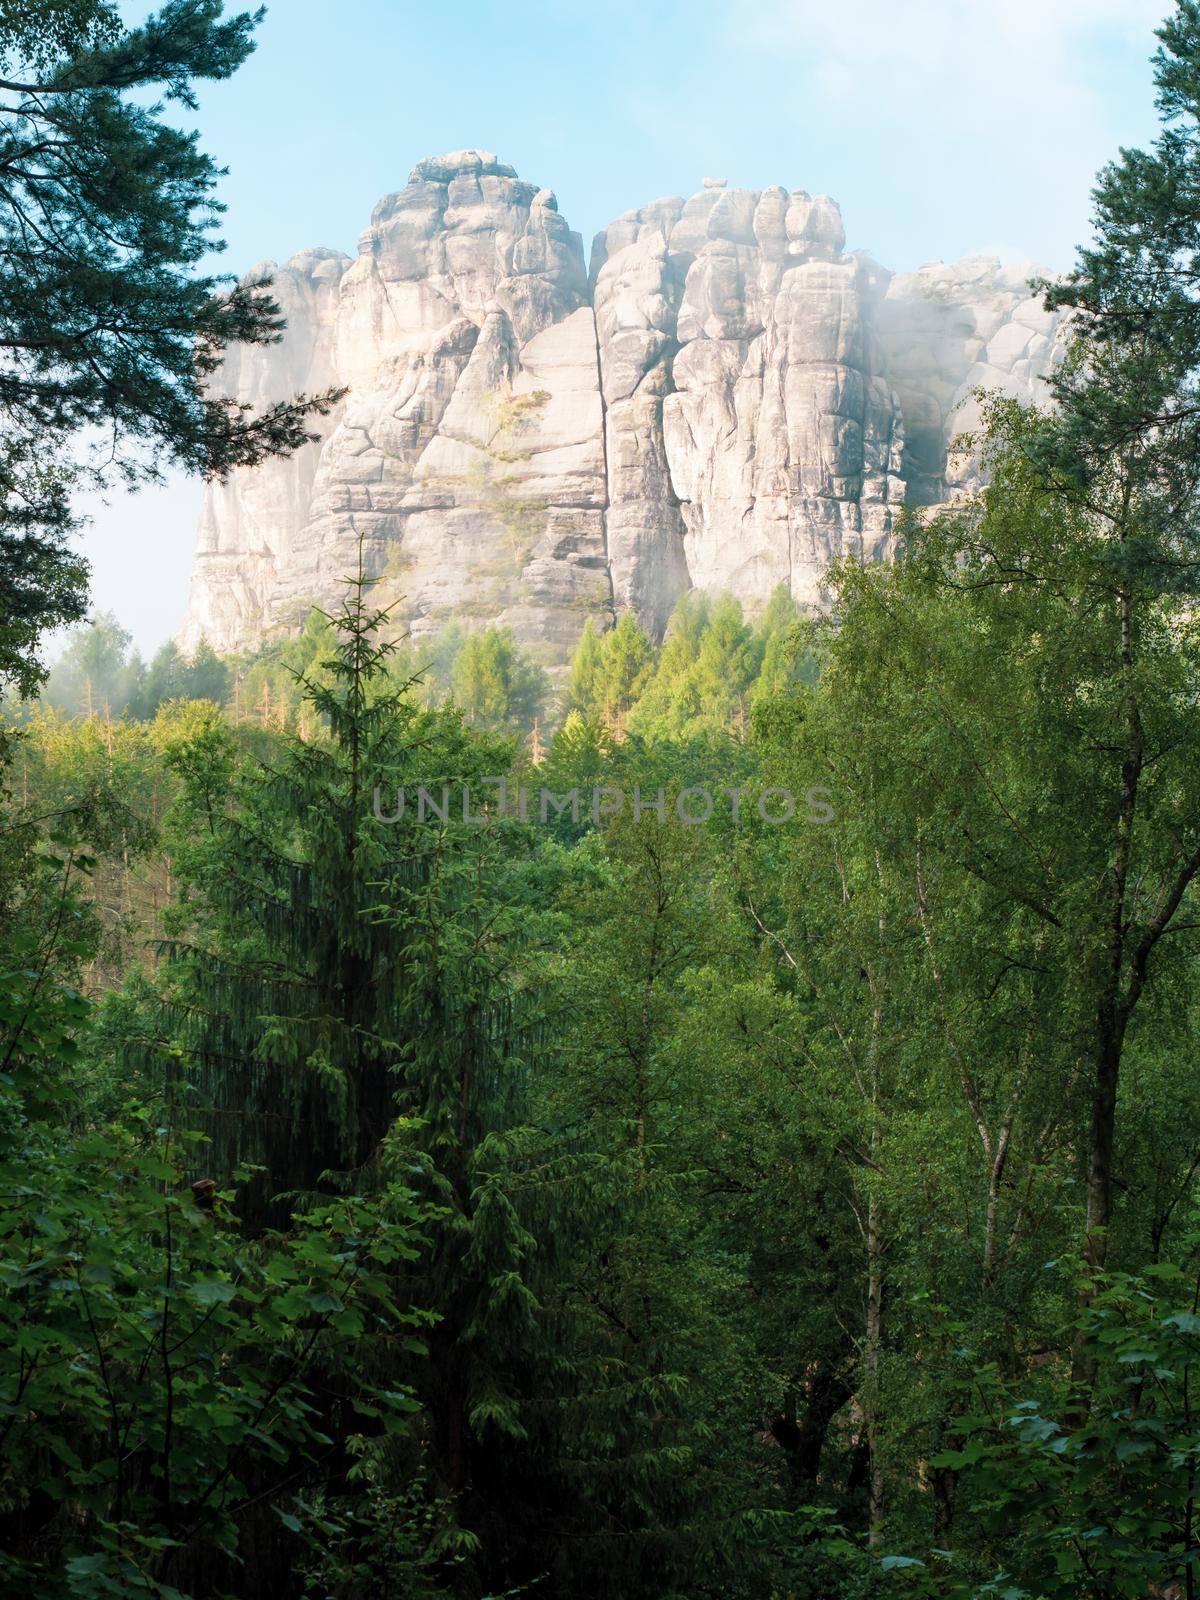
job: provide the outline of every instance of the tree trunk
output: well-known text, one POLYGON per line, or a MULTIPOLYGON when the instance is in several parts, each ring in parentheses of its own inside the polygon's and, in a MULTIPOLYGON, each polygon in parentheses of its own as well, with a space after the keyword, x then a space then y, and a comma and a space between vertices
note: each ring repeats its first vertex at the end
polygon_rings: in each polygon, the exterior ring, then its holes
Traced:
POLYGON ((830 1364, 822 1362, 817 1371, 803 1381, 800 1390, 806 1402, 802 1410, 798 1409, 798 1394, 795 1388, 789 1389, 782 1413, 771 1420, 770 1426, 773 1436, 787 1455, 789 1471, 797 1494, 807 1498, 818 1481, 824 1444, 834 1417, 851 1397, 852 1391, 830 1364))
POLYGON ((879 1235, 876 1197, 872 1194, 868 1199, 867 1222, 867 1247, 868 1263, 866 1316, 864 1409, 869 1461, 868 1486, 868 1544, 874 1548, 882 1542, 885 1510, 885 1489, 880 1447, 880 1412, 879 1377, 883 1330, 883 1302, 882 1249, 879 1235))

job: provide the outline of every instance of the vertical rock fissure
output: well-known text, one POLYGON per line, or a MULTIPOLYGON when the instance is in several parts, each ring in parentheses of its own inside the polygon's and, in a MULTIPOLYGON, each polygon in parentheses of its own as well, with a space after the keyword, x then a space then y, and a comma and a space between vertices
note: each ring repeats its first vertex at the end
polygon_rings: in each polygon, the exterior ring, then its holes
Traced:
POLYGON ((611 483, 609 467, 608 436, 608 409, 604 387, 603 363, 598 325, 594 301, 594 290, 589 282, 588 301, 592 316, 592 327, 596 361, 597 383, 600 412, 600 433, 604 495, 601 511, 601 533, 609 593, 609 610, 614 626, 616 621, 615 587, 613 578, 611 553, 609 543, 608 515, 611 502, 611 483))

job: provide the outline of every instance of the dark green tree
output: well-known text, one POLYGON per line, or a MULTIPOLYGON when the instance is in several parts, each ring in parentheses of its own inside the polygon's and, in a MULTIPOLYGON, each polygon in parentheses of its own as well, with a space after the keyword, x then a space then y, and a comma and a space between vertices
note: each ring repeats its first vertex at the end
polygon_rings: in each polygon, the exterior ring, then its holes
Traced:
POLYGON ((160 707, 171 700, 188 696, 190 688, 187 663, 173 640, 168 640, 158 649, 146 668, 138 693, 130 708, 134 715, 145 720, 152 718, 160 707))
POLYGON ((358 579, 333 627, 328 656, 301 685, 317 725, 312 737, 287 736, 269 770, 241 765, 229 729, 214 721, 167 749, 167 762, 182 777, 183 789, 171 827, 183 899, 173 917, 179 936, 169 949, 170 995, 178 1037, 187 1044, 202 1091, 214 1108, 218 1157, 229 1169, 241 1158, 263 1161, 270 1177, 255 1202, 275 1216, 266 1191, 312 1191, 326 1174, 367 1164, 396 1112, 397 1073, 406 1045, 402 1022, 414 982, 406 935, 373 910, 390 875, 426 879, 433 860, 410 813, 406 824, 383 826, 372 813, 377 787, 385 812, 398 783, 433 776, 415 753, 436 741, 432 760, 463 761, 468 746, 451 716, 426 726, 418 708, 385 677, 392 646, 375 638, 385 616, 368 604, 368 580, 358 579), (235 1108, 237 1115, 222 1122, 222 1108, 235 1108))
POLYGON ((537 1508, 513 1503, 514 1456, 524 1436, 513 1398, 542 1359, 527 1278, 534 1244, 507 1197, 503 1136, 521 1121, 531 1035, 506 949, 507 918, 494 881, 506 858, 502 835, 464 818, 463 786, 475 788, 464 809, 479 817, 506 748, 469 731, 456 710, 427 711, 389 672, 399 646, 383 638, 387 612, 370 607, 367 581, 359 578, 339 615, 327 618, 326 654, 301 683, 313 728, 280 739, 268 770, 240 766, 229 731, 214 721, 167 753, 185 788, 170 834, 183 893, 168 954, 160 1035, 182 1052, 210 1128, 219 1173, 245 1158, 263 1164, 261 1179, 239 1196, 239 1208, 251 1232, 285 1220, 312 1193, 371 1192, 380 1181, 379 1153, 398 1117, 411 1119, 400 1141, 417 1187, 433 1205, 423 1253, 397 1291, 403 1304, 436 1315, 422 1377, 402 1350, 392 1375, 418 1385, 426 1420, 421 1446, 435 1490, 453 1506, 474 1555, 459 1574, 465 1593, 480 1592, 495 1572, 533 1578, 528 1532, 537 1508))
MULTIPOLYGON (((96 1008, 80 990, 103 935, 103 918, 87 885, 97 862, 80 841, 105 836, 103 808, 95 799, 60 806, 48 836, 45 817, 7 803, 0 810, 0 1276, 0 1438, 0 1590, 70 1600, 103 1593, 154 1596, 225 1592, 235 1582, 256 1595, 280 1594, 277 1572, 304 1566, 310 1548, 340 1548, 339 1530, 366 1497, 345 1478, 347 1442, 329 1433, 330 1400, 362 1425, 361 1404, 384 1440, 406 1433, 414 1402, 362 1360, 372 1341, 412 1343, 421 1319, 393 1301, 396 1265, 416 1254, 418 1218, 411 1186, 389 1170, 372 1197, 340 1196, 296 1219, 287 1235, 249 1241, 233 1223, 233 1191, 191 1181, 204 1150, 162 1059, 146 1100, 127 1076, 109 1098, 97 1093, 96 1008), (328 1514, 317 1518, 308 1497, 325 1494, 328 1514)), ((418 1521, 397 1516, 392 1529, 419 1579, 427 1552, 418 1521)))
POLYGON ((184 675, 185 693, 188 698, 209 700, 219 705, 224 704, 229 694, 233 676, 228 665, 213 649, 206 639, 202 639, 195 649, 184 675))
POLYGON ((1200 222, 1194 198, 1200 175, 1200 5, 1180 0, 1161 29, 1154 63, 1161 131, 1151 150, 1127 150, 1101 173, 1095 193, 1095 236, 1064 283, 1047 287, 1047 304, 1071 310, 1072 347, 1054 383, 1056 411, 1026 437, 1023 447, 1042 472, 1043 489, 1088 518, 1088 544, 1074 552, 1095 593, 1111 595, 1116 609, 1107 668, 1119 674, 1120 715, 1108 732, 1116 764, 1102 912, 1107 929, 1091 1033, 1092 1132, 1089 1159, 1085 1255, 1093 1270, 1104 1267, 1114 1202, 1113 1156, 1120 1074, 1125 1044, 1151 968, 1162 960, 1160 938, 1187 898, 1200 867, 1200 844, 1190 826, 1177 826, 1174 867, 1156 914, 1148 917, 1138 905, 1137 853, 1161 791, 1156 770, 1162 749, 1152 697, 1165 654, 1157 626, 1171 603, 1194 609, 1200 587, 1200 222))
POLYGON ((120 20, 116 6, 109 0, 3 0, 0 4, 0 67, 7 71, 16 59, 42 70, 61 57, 73 55, 81 49, 110 43, 120 34, 120 20))
POLYGON ((207 386, 231 342, 264 343, 278 338, 282 323, 266 283, 241 285, 199 269, 205 255, 221 246, 214 234, 221 208, 213 193, 221 172, 196 139, 163 119, 165 101, 194 108, 196 84, 230 77, 252 49, 255 18, 246 12, 223 21, 221 0, 174 0, 135 28, 122 28, 114 6, 81 0, 42 0, 31 7, 5 6, 0 25, 4 68, 0 83, 0 345, 0 410, 5 434, 0 456, 0 648, 0 674, 28 691, 39 678, 28 653, 45 627, 78 619, 84 608, 84 567, 65 542, 73 523, 70 495, 79 485, 154 480, 165 464, 212 476, 294 449, 309 437, 309 417, 333 404, 332 392, 278 403, 260 411, 213 394, 207 386), (84 448, 98 430, 104 444, 84 448))
POLYGON ((1078 343, 1053 383, 1060 420, 1040 443, 1042 459, 1071 484, 1082 486, 1107 483, 1116 457, 1124 484, 1137 499, 1141 533, 1121 559, 1149 564, 1159 583, 1196 586, 1195 505, 1200 444, 1200 217, 1192 200, 1200 177, 1200 9, 1195 0, 1178 0, 1159 32, 1154 68, 1161 133, 1150 150, 1128 149, 1101 171, 1094 194, 1094 241, 1079 251, 1077 267, 1063 282, 1046 285, 1047 305, 1069 310, 1078 343))

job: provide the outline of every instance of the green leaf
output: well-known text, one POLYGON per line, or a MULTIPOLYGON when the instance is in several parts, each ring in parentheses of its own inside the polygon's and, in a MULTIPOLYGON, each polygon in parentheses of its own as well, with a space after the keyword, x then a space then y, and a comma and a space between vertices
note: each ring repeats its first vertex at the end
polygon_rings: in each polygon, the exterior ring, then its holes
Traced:
POLYGON ((226 1281, 215 1279, 193 1281, 187 1288, 188 1297, 203 1306, 211 1306, 217 1304, 227 1304, 233 1301, 236 1293, 235 1285, 226 1281))

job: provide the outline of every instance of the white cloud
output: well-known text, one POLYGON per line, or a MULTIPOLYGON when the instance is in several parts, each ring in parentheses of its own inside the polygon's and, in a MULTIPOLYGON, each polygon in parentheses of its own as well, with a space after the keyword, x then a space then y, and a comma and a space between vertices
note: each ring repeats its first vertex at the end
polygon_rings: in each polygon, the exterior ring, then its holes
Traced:
POLYGON ((872 150, 916 208, 930 213, 936 204, 958 213, 979 242, 996 233, 1029 238, 1025 251, 1066 266, 1086 226, 1095 171, 1125 143, 1144 143, 1154 127, 1149 59, 1155 48, 1154 29, 1170 9, 1170 0, 799 0, 760 0, 748 7, 721 0, 725 42, 744 68, 776 83, 789 78, 796 121, 825 128, 853 162, 872 150))
POLYGON ((1019 91, 1033 83, 1046 85, 1058 94, 1088 92, 1082 77, 1081 51, 1104 39, 1151 53, 1152 31, 1167 9, 1163 0, 967 0, 907 0, 768 0, 750 12, 739 10, 736 26, 758 42, 787 50, 794 58, 806 58, 817 79, 838 93, 847 86, 868 87, 886 103, 912 108, 909 97, 915 87, 936 87, 968 104, 981 92, 986 100, 999 89, 1019 91))

